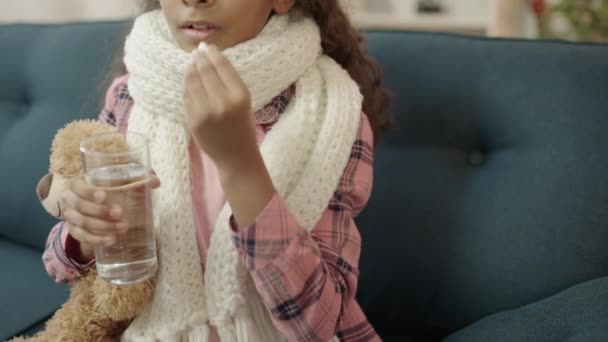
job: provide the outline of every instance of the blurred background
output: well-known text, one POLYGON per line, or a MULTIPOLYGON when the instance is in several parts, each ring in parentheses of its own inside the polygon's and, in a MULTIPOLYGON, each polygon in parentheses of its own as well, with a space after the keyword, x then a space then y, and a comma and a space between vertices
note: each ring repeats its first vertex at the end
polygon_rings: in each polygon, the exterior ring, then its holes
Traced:
MULTIPOLYGON (((439 31, 499 37, 567 39, 577 41, 604 42, 608 40, 608 0, 341 0, 352 16, 354 24, 363 29, 385 29, 439 31)), ((122 19, 134 16, 139 12, 138 0, 1 0, 0 5, 0 23, 31 22, 61 22, 122 19)))
POLYGON ((608 0, 356 0, 348 2, 354 11, 354 17, 359 26, 373 28, 400 28, 405 29, 443 31, 484 35, 497 37, 566 39, 576 41, 587 41, 604 42, 608 40, 608 0))

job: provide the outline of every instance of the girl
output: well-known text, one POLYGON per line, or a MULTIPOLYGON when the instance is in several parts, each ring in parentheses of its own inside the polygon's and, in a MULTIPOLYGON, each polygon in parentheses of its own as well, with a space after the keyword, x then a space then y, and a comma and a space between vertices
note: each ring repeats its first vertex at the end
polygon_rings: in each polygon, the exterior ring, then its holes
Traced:
MULTIPOLYGON (((327 341, 375 341, 379 339, 355 299, 361 239, 353 220, 367 202, 371 192, 373 135, 386 126, 387 93, 381 86, 380 67, 363 53, 361 38, 335 0, 150 0, 150 10, 137 19, 125 45, 126 74, 113 81, 100 118, 124 131, 144 132, 150 139, 152 164, 162 185, 155 191, 154 208, 159 244, 158 284, 152 301, 121 337, 125 341, 327 341)), ((128 224, 122 219, 122 209, 105 202, 106 194, 78 177, 62 199, 66 219, 52 230, 44 259, 49 273, 59 282, 70 282, 95 263, 93 249, 97 245, 111 245, 128 224)))

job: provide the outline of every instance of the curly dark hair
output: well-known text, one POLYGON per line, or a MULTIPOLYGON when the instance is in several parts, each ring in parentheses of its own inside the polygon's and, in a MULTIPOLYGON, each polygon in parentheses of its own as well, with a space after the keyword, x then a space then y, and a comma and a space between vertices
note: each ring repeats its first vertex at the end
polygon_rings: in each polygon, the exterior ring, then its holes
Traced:
MULTIPOLYGON (((363 105, 363 110, 370 122, 376 142, 381 133, 392 126, 392 119, 389 112, 390 100, 389 91, 382 86, 383 71, 380 65, 366 53, 364 38, 352 24, 340 4, 339 0, 296 0, 293 8, 299 8, 304 15, 311 17, 316 21, 320 28, 323 49, 325 53, 346 69, 359 86, 364 98, 363 105)), ((140 0, 143 10, 147 11, 160 8, 159 0, 140 0)), ((127 72, 120 57, 115 64, 112 76, 127 72)))

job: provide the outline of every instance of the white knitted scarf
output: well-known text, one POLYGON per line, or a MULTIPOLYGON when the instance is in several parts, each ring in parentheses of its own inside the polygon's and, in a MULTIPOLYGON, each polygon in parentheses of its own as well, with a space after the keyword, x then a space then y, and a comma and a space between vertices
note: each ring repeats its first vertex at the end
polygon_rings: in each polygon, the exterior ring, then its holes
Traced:
MULTIPOLYGON (((273 326, 268 313, 255 289, 250 275, 241 263, 233 243, 229 223, 231 209, 227 204, 221 212, 213 230, 203 277, 196 241, 190 189, 190 168, 188 150, 190 137, 184 125, 182 94, 184 74, 191 57, 177 46, 160 11, 153 11, 140 16, 126 42, 125 61, 129 74, 129 90, 135 102, 129 121, 129 130, 144 133, 150 137, 151 162, 163 184, 154 194, 154 212, 159 244, 159 266, 156 290, 151 302, 123 335, 123 341, 161 341, 165 342, 208 341, 210 324, 215 326, 222 341, 283 341, 273 326)), ((285 16, 274 15, 256 38, 224 51, 228 59, 232 62, 251 92, 253 109, 257 111, 292 84, 296 83, 296 94, 259 148, 277 191, 303 228, 310 231, 320 218, 336 188, 346 165, 359 126, 362 98, 358 86, 334 60, 322 54, 319 29, 313 20, 293 13, 285 16)))

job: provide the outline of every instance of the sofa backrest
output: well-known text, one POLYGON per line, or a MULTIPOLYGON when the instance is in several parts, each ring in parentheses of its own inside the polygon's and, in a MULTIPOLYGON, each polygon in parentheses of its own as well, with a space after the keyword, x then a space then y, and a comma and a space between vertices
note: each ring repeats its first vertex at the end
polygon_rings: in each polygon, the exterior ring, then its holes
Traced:
POLYGON ((437 34, 373 32, 369 34, 369 51, 384 65, 386 85, 393 91, 397 127, 382 139, 375 156, 375 184, 371 202, 358 221, 363 238, 359 299, 374 324, 382 331, 408 331, 417 335, 442 336, 491 313, 520 306, 541 299, 573 285, 608 273, 608 54, 608 45, 595 45, 473 38, 437 34))
POLYGON ((37 182, 48 170, 49 151, 52 139, 57 130, 67 123, 77 118, 97 117, 104 95, 104 80, 115 53, 120 46, 119 33, 124 30, 125 23, 100 23, 96 24, 44 25, 14 25, 0 26, 0 176, 2 183, 0 193, 0 237, 41 249, 44 245, 47 234, 55 220, 43 210, 34 192, 37 182))

